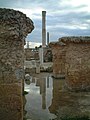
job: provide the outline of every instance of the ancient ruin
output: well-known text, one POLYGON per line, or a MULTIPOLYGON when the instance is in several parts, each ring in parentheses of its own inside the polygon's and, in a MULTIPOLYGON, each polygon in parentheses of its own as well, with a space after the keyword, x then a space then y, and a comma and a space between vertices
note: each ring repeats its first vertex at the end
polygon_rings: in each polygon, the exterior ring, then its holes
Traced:
POLYGON ((61 76, 61 78, 65 76, 66 81, 66 85, 68 89, 73 90, 80 90, 80 91, 85 90, 87 90, 85 91, 90 90, 90 37, 63 37, 61 38, 60 38, 58 42, 54 42, 50 43, 51 49, 52 47, 53 59, 53 76, 56 78, 60 78, 61 76))
POLYGON ((18 11, 16 11, 12 9, 4 9, 0 8, 0 120, 23 120, 23 101, 22 97, 23 91, 22 92, 23 87, 24 71, 24 49, 25 37, 29 34, 27 33, 31 33, 34 28, 33 22, 24 14, 18 11))
POLYGON ((66 57, 65 70, 66 84, 67 88, 71 90, 76 90, 74 91, 78 90, 81 91, 86 90, 86 91, 90 90, 90 37, 85 36, 87 37, 64 37, 59 40, 66 44, 67 47, 66 52, 66 57))
POLYGON ((26 48, 24 49, 25 53, 25 60, 29 61, 32 60, 39 60, 39 54, 38 50, 37 50, 33 48, 26 48))
POLYGON ((65 76, 65 64, 66 58, 65 60, 66 55, 65 57, 66 53, 66 45, 60 41, 61 42, 57 41, 59 42, 52 42, 48 45, 52 48, 53 60, 53 77, 56 78, 64 78, 65 76))

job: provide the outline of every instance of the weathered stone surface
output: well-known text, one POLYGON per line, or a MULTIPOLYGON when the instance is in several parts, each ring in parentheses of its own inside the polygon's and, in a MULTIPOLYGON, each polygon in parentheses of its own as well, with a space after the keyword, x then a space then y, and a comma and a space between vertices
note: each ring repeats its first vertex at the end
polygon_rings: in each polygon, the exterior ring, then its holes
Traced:
POLYGON ((18 11, 17 11, 10 9, 4 9, 0 8, 0 24, 1 22, 0 27, 0 32, 1 30, 0 34, 0 38, 3 37, 4 37, 5 40, 5 37, 8 41, 6 42, 9 42, 9 38, 12 38, 13 40, 13 41, 18 38, 17 42, 16 44, 19 45, 18 42, 19 42, 18 40, 23 40, 27 35, 29 33, 33 30, 34 26, 33 27, 33 22, 27 17, 26 16, 26 15, 18 11))
POLYGON ((62 77, 62 75, 65 75, 66 79, 66 85, 68 89, 73 90, 90 90, 90 37, 86 36, 85 37, 79 36, 81 37, 64 37, 60 38, 58 42, 52 43, 49 45, 52 47, 53 59, 53 75, 55 78, 62 77))
POLYGON ((65 60, 66 50, 66 45, 64 43, 58 42, 54 42, 50 43, 50 45, 51 49, 52 47, 53 61, 53 77, 58 78, 64 78, 65 76, 65 64, 66 58, 65 60))
POLYGON ((29 61, 33 59, 35 60, 39 60, 39 54, 38 50, 27 48, 25 48, 24 52, 25 50, 25 60, 29 61))
POLYGON ((23 120, 23 108, 22 89, 22 85, 24 77, 24 48, 25 38, 27 35, 27 34, 31 32, 34 28, 33 22, 24 14, 18 11, 17 11, 10 9, 6 9, 0 8, 0 120, 23 120))
POLYGON ((60 39, 61 41, 65 43, 67 47, 66 54, 66 61, 65 65, 66 73, 66 83, 67 87, 71 90, 88 90, 86 91, 90 90, 90 37, 64 37, 60 39))
POLYGON ((47 62, 52 62, 52 52, 51 48, 47 47, 43 48, 43 57, 44 55, 43 59, 45 60, 42 61, 47 62))

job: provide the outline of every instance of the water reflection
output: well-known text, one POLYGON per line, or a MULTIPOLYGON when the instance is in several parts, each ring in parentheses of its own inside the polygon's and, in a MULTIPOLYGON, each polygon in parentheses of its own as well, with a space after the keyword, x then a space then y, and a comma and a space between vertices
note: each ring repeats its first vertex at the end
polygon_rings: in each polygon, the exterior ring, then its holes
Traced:
POLYGON ((90 116, 90 93, 88 92, 80 92, 76 93, 72 92, 67 92, 69 91, 65 90, 64 84, 65 86, 65 81, 63 78, 62 80, 58 79, 53 79, 50 74, 43 73, 36 76, 32 76, 31 81, 30 79, 30 84, 25 83, 25 90, 29 92, 30 93, 26 95, 27 104, 26 102, 25 110, 27 111, 26 117, 29 119, 36 120, 60 120, 60 118, 65 117, 71 117, 87 115, 90 116))
POLYGON ((27 94, 26 96, 27 102, 25 108, 26 111, 27 109, 27 113, 26 117, 29 119, 36 120, 45 120, 54 119, 56 116, 54 114, 50 113, 48 108, 51 104, 52 97, 53 81, 50 75, 48 74, 45 76, 41 75, 36 77, 34 76, 33 75, 32 80, 29 81, 31 81, 30 84, 31 85, 29 85, 25 83, 25 90, 29 92, 28 96, 27 94))

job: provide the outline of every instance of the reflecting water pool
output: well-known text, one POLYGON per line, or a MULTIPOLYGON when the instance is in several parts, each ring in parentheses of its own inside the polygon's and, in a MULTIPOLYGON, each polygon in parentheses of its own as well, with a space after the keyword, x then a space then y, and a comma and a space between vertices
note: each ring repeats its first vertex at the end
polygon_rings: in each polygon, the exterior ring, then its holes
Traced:
POLYGON ((26 101, 25 108, 26 114, 26 118, 32 120, 60 120, 62 118, 70 118, 79 116, 80 117, 86 116, 90 117, 90 92, 72 92, 65 90, 65 80, 63 79, 55 79, 51 77, 51 74, 47 73, 41 73, 36 75, 31 76, 30 80, 29 81, 25 81, 25 88, 24 88, 28 93, 29 94, 25 95, 26 101))

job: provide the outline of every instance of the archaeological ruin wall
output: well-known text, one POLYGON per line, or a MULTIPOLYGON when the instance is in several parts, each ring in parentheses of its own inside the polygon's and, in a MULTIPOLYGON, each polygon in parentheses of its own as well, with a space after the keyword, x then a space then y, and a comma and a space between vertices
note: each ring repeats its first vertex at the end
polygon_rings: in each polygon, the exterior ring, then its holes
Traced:
POLYGON ((24 68, 23 70, 24 64, 24 49, 25 37, 29 34, 27 33, 31 33, 34 28, 34 26, 32 20, 27 17, 26 16, 26 15, 18 11, 16 11, 12 9, 6 9, 0 8, 0 120, 23 120, 23 102, 22 98, 23 90, 22 92, 23 85, 22 87, 24 76, 24 68))
POLYGON ((65 60, 66 49, 66 45, 60 41, 56 42, 52 42, 48 45, 52 48, 53 60, 53 77, 56 78, 64 78, 65 76, 65 62, 66 58, 65 60))
POLYGON ((54 42, 50 43, 50 47, 52 48, 53 58, 53 76, 56 78, 63 78, 61 77, 65 76, 66 86, 68 89, 76 91, 79 90, 81 91, 86 90, 86 91, 90 90, 90 37, 86 36, 82 36, 78 37, 63 37, 58 40, 58 42, 54 42))
POLYGON ((86 36, 87 37, 82 36, 84 37, 80 36, 82 37, 65 37, 61 38, 61 41, 66 44, 67 48, 66 51, 66 58, 65 69, 66 85, 68 89, 76 91, 90 91, 90 37, 86 36))

